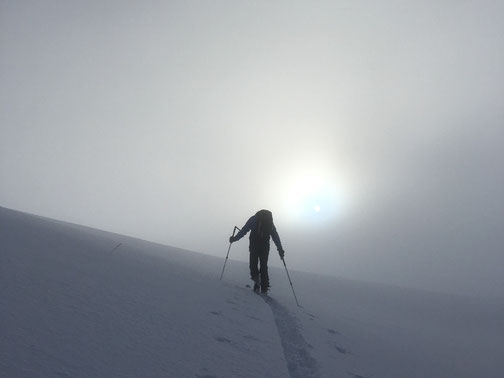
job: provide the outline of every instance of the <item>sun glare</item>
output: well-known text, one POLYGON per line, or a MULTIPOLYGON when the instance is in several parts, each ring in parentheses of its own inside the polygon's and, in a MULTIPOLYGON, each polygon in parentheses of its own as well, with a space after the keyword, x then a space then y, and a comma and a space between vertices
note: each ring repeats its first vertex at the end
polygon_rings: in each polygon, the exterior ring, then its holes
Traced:
POLYGON ((313 224, 317 224, 321 221, 327 221, 342 216, 347 204, 347 200, 343 190, 343 182, 338 182, 330 172, 324 172, 320 169, 318 170, 298 169, 286 183, 288 183, 284 188, 282 195, 286 213, 289 214, 289 219, 298 222, 313 224))

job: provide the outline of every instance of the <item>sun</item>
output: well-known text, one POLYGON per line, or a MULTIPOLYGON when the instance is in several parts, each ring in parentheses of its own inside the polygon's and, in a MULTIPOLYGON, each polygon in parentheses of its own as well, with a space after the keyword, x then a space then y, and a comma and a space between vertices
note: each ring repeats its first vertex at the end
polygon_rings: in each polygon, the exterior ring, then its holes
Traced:
POLYGON ((319 166, 314 166, 318 169, 308 167, 304 169, 299 169, 286 180, 282 192, 282 198, 285 212, 288 214, 288 218, 292 221, 311 224, 315 225, 342 216, 347 205, 347 197, 344 190, 343 179, 338 180, 330 170, 324 170, 319 166))

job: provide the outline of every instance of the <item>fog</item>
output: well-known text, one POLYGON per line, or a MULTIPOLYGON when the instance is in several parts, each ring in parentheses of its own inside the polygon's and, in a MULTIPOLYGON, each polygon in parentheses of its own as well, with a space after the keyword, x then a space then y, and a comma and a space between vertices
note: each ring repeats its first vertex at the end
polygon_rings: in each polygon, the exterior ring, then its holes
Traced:
MULTIPOLYGON (((0 205, 222 257, 226 255, 229 234, 260 208, 271 209, 286 252, 286 262, 294 269, 461 294, 504 296, 504 196, 504 153, 501 145, 504 138, 504 4, 493 1, 390 1, 244 2, 148 1, 1 1, 0 10, 0 205)), ((231 248, 231 258, 247 260, 247 242, 245 238, 231 248)), ((271 264, 279 264, 279 259, 272 253, 271 264)))

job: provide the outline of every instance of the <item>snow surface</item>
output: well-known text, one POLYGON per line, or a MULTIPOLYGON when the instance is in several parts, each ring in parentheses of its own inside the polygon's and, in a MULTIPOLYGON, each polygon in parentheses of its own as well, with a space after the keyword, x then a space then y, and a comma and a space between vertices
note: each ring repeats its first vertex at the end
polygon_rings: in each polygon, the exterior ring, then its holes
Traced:
POLYGON ((5 377, 193 377, 199 378, 232 377, 344 377, 348 378, 427 377, 504 377, 504 348, 501 340, 504 333, 504 301, 500 299, 462 297, 339 279, 294 271, 290 272, 301 307, 297 307, 284 269, 271 268, 272 291, 268 297, 255 294, 244 286, 248 283, 248 266, 240 262, 229 259, 222 282, 219 278, 227 249, 224 236, 222 259, 88 228, 0 208, 0 376, 5 377))

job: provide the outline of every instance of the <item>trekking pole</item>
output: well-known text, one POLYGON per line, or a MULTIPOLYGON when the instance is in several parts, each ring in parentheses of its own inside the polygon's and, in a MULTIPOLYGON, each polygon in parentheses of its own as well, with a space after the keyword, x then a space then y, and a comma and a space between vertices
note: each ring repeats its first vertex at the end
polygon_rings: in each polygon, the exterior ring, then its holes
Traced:
MULTIPOLYGON (((226 257, 225 261, 220 278, 221 281, 222 279, 229 254, 232 243, 230 242, 226 257)), ((234 237, 235 232, 238 228, 239 232, 240 230, 239 228, 235 226, 233 230, 232 236, 234 237)))
POLYGON ((298 307, 301 307, 298 302, 293 286, 289 273, 287 269, 286 264, 284 258, 282 258, 283 263, 285 268, 290 285, 293 292, 296 303, 298 307))

